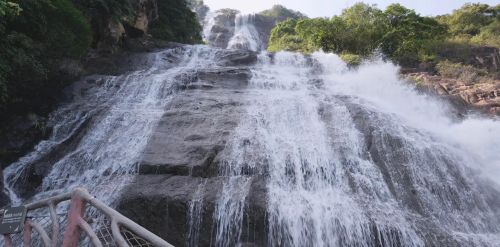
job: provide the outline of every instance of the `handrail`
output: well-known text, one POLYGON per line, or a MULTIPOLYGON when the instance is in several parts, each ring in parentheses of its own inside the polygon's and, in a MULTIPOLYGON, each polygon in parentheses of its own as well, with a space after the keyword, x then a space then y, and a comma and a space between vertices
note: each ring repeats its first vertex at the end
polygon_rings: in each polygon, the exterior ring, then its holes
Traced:
MULTIPOLYGON (((103 246, 100 240, 93 230, 89 223, 85 221, 85 214, 86 204, 90 205, 108 217, 111 223, 111 229, 112 237, 119 247, 129 247, 129 244, 122 234, 123 227, 154 246, 161 247, 174 247, 172 245, 133 221, 124 216, 95 198, 84 188, 75 188, 72 192, 59 195, 35 202, 25 205, 28 211, 48 207, 52 224, 52 233, 50 237, 43 227, 39 224, 28 219, 25 223, 23 241, 25 246, 29 246, 31 242, 31 234, 34 229, 40 236, 42 241, 46 247, 55 247, 59 242, 59 223, 56 212, 56 207, 60 202, 71 200, 70 207, 68 214, 68 223, 62 241, 62 247, 77 247, 80 239, 80 233, 83 231, 88 237, 90 241, 94 246, 99 247, 103 246)), ((12 247, 12 240, 11 235, 4 235, 4 244, 8 247, 12 247)), ((4 213, 1 209, 0 213, 4 213)))

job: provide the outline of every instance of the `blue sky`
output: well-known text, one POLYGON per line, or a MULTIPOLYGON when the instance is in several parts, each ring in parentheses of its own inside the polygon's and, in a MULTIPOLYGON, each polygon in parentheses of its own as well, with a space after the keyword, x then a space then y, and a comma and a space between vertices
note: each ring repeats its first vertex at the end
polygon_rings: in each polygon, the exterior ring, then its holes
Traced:
MULTIPOLYGON (((311 17, 332 16, 340 13, 342 9, 343 9, 361 1, 357 0, 203 0, 212 10, 223 8, 229 8, 238 9, 245 13, 251 13, 260 11, 269 8, 275 4, 280 4, 292 9, 300 11, 311 17)), ((495 5, 500 3, 500 0, 485 0, 481 1, 461 0, 403 0, 399 1, 381 0, 366 0, 361 2, 373 4, 377 4, 379 8, 383 8, 392 3, 397 2, 407 7, 414 9, 419 13, 423 15, 436 15, 449 13, 454 9, 461 7, 464 3, 471 2, 480 2, 495 5)))

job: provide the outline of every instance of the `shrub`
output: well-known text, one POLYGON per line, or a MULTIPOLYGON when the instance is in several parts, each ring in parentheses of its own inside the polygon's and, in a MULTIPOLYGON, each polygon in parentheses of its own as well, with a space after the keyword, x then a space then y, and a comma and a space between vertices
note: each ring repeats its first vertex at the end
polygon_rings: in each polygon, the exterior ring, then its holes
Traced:
MULTIPOLYGON (((0 52, 0 114, 5 116, 7 112, 20 114, 42 106, 33 102, 47 100, 47 96, 60 87, 59 82, 50 77, 56 69, 58 58, 67 57, 80 58, 88 50, 92 37, 89 23, 81 12, 68 0, 22 0, 17 1, 20 12, 7 18, 2 18, 0 22, 1 29, 0 44, 2 48, 0 52)), ((5 0, 0 0, 2 9, 5 5, 5 0)), ((6 11, 1 11, 5 16, 6 11)))
POLYGON ((453 63, 447 60, 438 63, 436 67, 439 74, 446 77, 453 78, 460 80, 467 84, 473 84, 483 79, 483 76, 487 75, 487 71, 480 69, 474 67, 470 65, 464 65, 460 63, 453 63))
POLYGON ((368 56, 376 50, 380 48, 385 55, 404 65, 413 65, 421 61, 430 61, 436 58, 435 51, 426 48, 433 43, 444 40, 446 33, 446 27, 432 18, 420 16, 413 11, 398 4, 390 5, 384 12, 374 6, 358 3, 343 11, 341 15, 335 16, 330 19, 320 18, 296 20, 288 20, 277 25, 272 31, 269 43, 269 51, 288 50, 307 52, 321 49, 327 52, 333 52, 339 54, 355 54, 361 57, 368 56))
POLYGON ((362 61, 362 57, 359 55, 347 53, 344 53, 340 55, 340 57, 347 65, 352 66, 356 66, 360 65, 362 61))
POLYGON ((158 2, 159 19, 150 27, 150 32, 153 36, 153 37, 165 40, 186 43, 200 43, 202 40, 200 33, 201 33, 201 27, 196 17, 196 14, 190 10, 185 0, 163 0, 158 2))
POLYGON ((295 19, 306 18, 306 16, 300 12, 288 9, 281 5, 274 5, 271 9, 265 10, 259 13, 260 15, 272 17, 277 18, 290 19, 288 18, 295 19))

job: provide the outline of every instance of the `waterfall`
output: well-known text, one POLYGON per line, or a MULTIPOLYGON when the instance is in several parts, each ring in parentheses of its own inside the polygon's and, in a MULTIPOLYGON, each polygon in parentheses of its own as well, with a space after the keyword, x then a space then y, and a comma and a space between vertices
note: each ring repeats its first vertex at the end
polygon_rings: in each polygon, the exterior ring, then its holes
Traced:
POLYGON ((38 190, 34 198, 44 198, 51 194, 67 191, 80 186, 86 187, 97 198, 111 205, 119 195, 120 190, 136 175, 138 162, 153 130, 164 113, 166 105, 174 95, 183 77, 188 77, 196 70, 212 65, 214 60, 213 56, 214 50, 201 46, 193 47, 172 49, 149 55, 150 64, 148 68, 118 76, 98 78, 86 83, 97 84, 84 86, 78 91, 85 92, 83 96, 76 97, 74 101, 62 107, 51 115, 50 121, 55 123, 52 134, 49 139, 43 141, 35 147, 35 150, 4 170, 6 184, 13 202, 20 202, 15 192, 20 192, 24 198, 32 196, 32 191, 27 191, 22 186, 31 185, 38 190), (44 168, 47 172, 38 184, 34 184, 28 174, 34 170, 52 164, 52 166, 44 168))
POLYGON ((260 38, 259 34, 254 24, 255 15, 251 14, 238 14, 235 19, 235 31, 228 44, 227 49, 242 49, 254 51, 258 51, 262 49, 262 42, 260 38))
MULTIPOLYGON (((168 204, 166 227, 179 227, 185 236, 173 236, 180 245, 201 246, 208 242, 213 246, 246 246, 255 242, 267 246, 479 246, 500 246, 500 121, 471 115, 464 119, 454 118, 447 104, 434 97, 421 94, 399 77, 397 65, 377 60, 367 62, 352 70, 336 55, 319 52, 309 55, 287 52, 272 54, 260 52, 255 63, 254 51, 262 49, 251 15, 237 15, 235 33, 228 47, 247 51, 217 49, 202 45, 180 47, 149 54, 147 68, 115 76, 94 76, 74 85, 75 97, 52 114, 49 119, 54 127, 51 136, 37 145, 35 150, 4 170, 5 183, 14 201, 36 199, 82 186, 87 187, 94 196, 112 206, 124 187, 133 181, 148 145, 162 145, 151 141, 158 126, 164 125, 158 138, 173 138, 169 143, 182 155, 192 155, 187 159, 162 154, 167 147, 156 147, 152 166, 162 167, 164 174, 145 174, 142 182, 154 176, 153 196, 161 197, 163 193, 172 193, 158 202, 168 204), (252 221, 255 194, 262 195, 262 219, 252 221), (259 241, 249 238, 250 224, 264 235, 259 241), (214 131, 205 137, 202 132, 219 128, 220 122, 235 129, 214 131), (190 136, 169 135, 180 128, 190 136), (165 157, 180 158, 175 162, 161 160, 165 157), (263 189, 252 195, 259 182, 263 189), (193 138, 193 126, 201 127, 193 138), (178 179, 171 183, 162 183, 173 177, 178 179), (156 190, 168 185, 168 191, 156 190), (194 90, 183 94, 179 90, 194 90)), ((156 214, 155 224, 163 215, 156 214)))
POLYGON ((309 57, 295 53, 281 52, 273 55, 262 53, 253 69, 249 87, 250 102, 230 143, 230 157, 223 170, 227 178, 214 217, 218 225, 216 246, 235 246, 244 241, 240 238, 245 206, 243 202, 247 196, 250 176, 263 176, 267 178, 268 201, 267 210, 268 246, 433 246, 437 245, 496 246, 500 243, 500 231, 499 200, 492 198, 486 190, 498 191, 498 186, 491 184, 486 177, 498 179, 498 173, 493 175, 478 172, 487 167, 500 167, 497 150, 500 144, 500 125, 498 121, 472 118, 458 123, 449 116, 446 104, 430 97, 419 94, 399 79, 396 66, 379 61, 364 64, 356 71, 350 70, 336 55, 316 53, 309 57), (484 145, 474 148, 476 144, 465 138, 467 130, 479 134, 484 145))
POLYGON ((204 20, 202 33, 202 37, 204 41, 209 42, 211 34, 212 34, 212 29, 216 23, 216 19, 218 15, 222 15, 221 14, 220 12, 215 12, 209 11, 211 12, 208 12, 204 20))

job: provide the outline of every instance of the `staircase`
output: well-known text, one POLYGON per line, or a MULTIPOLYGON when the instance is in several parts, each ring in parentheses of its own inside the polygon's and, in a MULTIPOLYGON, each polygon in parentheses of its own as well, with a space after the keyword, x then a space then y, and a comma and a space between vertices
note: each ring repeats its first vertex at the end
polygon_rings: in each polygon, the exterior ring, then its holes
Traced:
POLYGON ((69 247, 85 246, 106 247, 127 247, 131 246, 144 247, 173 247, 173 246, 136 223, 111 208, 90 195, 86 189, 82 188, 78 188, 70 192, 25 205, 27 210, 27 215, 23 231, 17 234, 4 235, 4 246, 8 247, 19 246, 37 246, 54 247, 58 246, 69 247), (65 209, 69 208, 68 213, 57 213, 58 209, 65 209))

